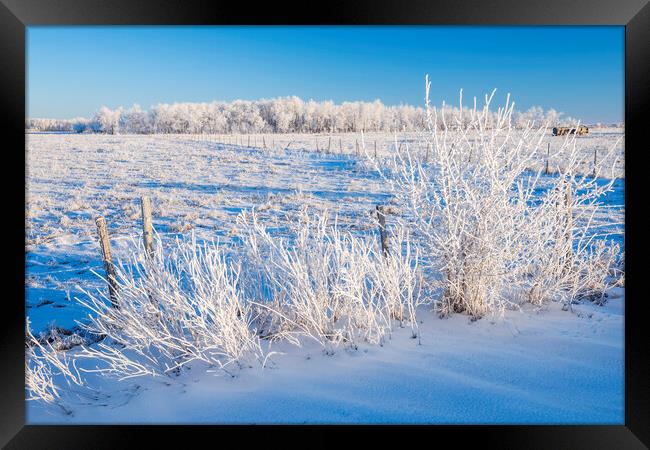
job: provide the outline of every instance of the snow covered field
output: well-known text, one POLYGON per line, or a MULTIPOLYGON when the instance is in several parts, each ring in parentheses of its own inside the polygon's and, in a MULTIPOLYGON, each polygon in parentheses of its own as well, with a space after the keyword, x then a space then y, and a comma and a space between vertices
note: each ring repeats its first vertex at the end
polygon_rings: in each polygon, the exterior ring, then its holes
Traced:
MULTIPOLYGON (((531 306, 474 322, 459 314, 443 320, 424 306, 419 313, 420 339, 412 339, 408 329, 398 329, 384 346, 361 345, 357 350, 342 349, 333 355, 324 355, 319 347, 306 341, 300 349, 283 341, 272 348, 286 354, 274 356, 267 368, 244 368, 233 379, 222 372, 206 373, 186 367, 178 378, 125 380, 91 399, 86 392, 69 404, 73 414, 66 415, 55 407, 29 401, 29 423, 272 423, 390 422, 443 423, 623 423, 623 289, 615 289, 606 305, 576 304, 572 311, 563 311, 557 303, 537 309, 531 306)), ((222 243, 241 238, 235 219, 240 212, 255 207, 262 223, 281 235, 289 224, 300 220, 303 206, 338 216, 339 225, 358 234, 376 233, 375 205, 392 202, 382 180, 363 163, 360 135, 270 135, 249 137, 32 134, 27 136, 26 281, 26 312, 36 333, 52 325, 71 329, 87 312, 71 298, 84 296, 79 288, 104 287, 92 269, 103 275, 94 218, 106 216, 115 258, 125 257, 140 237, 140 195, 152 197, 154 226, 167 246, 176 237, 194 232, 199 239, 218 238, 222 243)), ((622 135, 622 130, 604 130, 576 140, 585 157, 584 169, 587 174, 594 149, 604 154, 622 135)), ((363 137, 367 153, 385 157, 403 142, 413 142, 415 134, 395 136, 369 133, 363 137)), ((597 218, 620 230, 624 219, 622 179, 606 199, 608 215, 597 218)), ((616 147, 618 177, 623 175, 623 140, 616 147)), ((110 382, 91 376, 97 388, 110 382)), ((551 146, 563 138, 548 136, 551 146)))
POLYGON ((382 189, 379 179, 361 168, 357 158, 280 149, 272 151, 195 140, 191 137, 158 136, 54 135, 28 135, 27 168, 26 249, 27 271, 27 308, 35 330, 40 330, 52 319, 58 326, 70 327, 77 306, 66 300, 66 294, 75 295, 75 284, 99 281, 89 270, 102 270, 94 218, 104 216, 108 222, 114 255, 118 258, 132 245, 131 239, 141 239, 140 195, 148 195, 152 198, 154 228, 167 240, 194 229, 198 238, 218 238, 225 242, 237 234, 235 219, 241 211, 255 207, 264 223, 279 227, 297 218, 301 208, 307 205, 321 211, 326 209, 338 216, 340 224, 363 230, 375 230, 374 206, 387 201, 388 196, 382 189))
POLYGON ((63 414, 60 409, 37 402, 28 402, 28 423, 52 423, 202 423, 289 424, 348 423, 527 424, 622 424, 624 420, 623 298, 620 291, 606 306, 578 305, 572 313, 564 311, 556 304, 539 311, 508 312, 505 318, 496 321, 482 320, 472 323, 463 315, 441 320, 427 310, 422 315, 420 346, 407 329, 398 329, 385 346, 361 346, 355 351, 342 350, 330 356, 324 355, 319 347, 308 342, 300 349, 284 344, 273 349, 287 354, 275 357, 270 367, 242 369, 234 379, 222 373, 206 373, 201 370, 185 369, 182 376, 172 379, 139 378, 118 383, 117 389, 104 379, 96 379, 94 385, 109 387, 111 395, 82 396, 70 405, 74 412, 70 415, 63 414), (543 335, 544 345, 538 345, 543 335))

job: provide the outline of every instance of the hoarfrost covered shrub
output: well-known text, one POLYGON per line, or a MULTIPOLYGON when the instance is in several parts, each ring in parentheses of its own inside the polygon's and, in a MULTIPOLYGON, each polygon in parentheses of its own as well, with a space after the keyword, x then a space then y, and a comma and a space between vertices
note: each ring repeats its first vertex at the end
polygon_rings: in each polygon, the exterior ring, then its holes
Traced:
POLYGON ((213 243, 197 244, 193 236, 190 242, 180 242, 163 256, 162 247, 158 239, 157 251, 151 259, 144 257, 145 252, 139 243, 128 264, 117 264, 118 297, 119 308, 113 308, 103 294, 86 293, 88 297, 78 300, 94 314, 88 316, 89 322, 83 326, 88 332, 108 337, 108 342, 84 349, 83 357, 96 358, 107 364, 97 371, 117 374, 121 377, 165 374, 193 361, 201 361, 207 365, 225 369, 230 365, 246 363, 261 357, 262 353, 252 322, 251 309, 243 300, 237 288, 240 267, 236 262, 228 261, 222 249, 213 243), (123 347, 119 351, 110 345, 110 340, 123 347))
POLYGON ((621 253, 620 246, 611 240, 608 233, 598 234, 599 224, 594 217, 603 210, 598 201, 611 187, 614 180, 600 184, 595 179, 564 173, 556 180, 551 181, 551 186, 544 186, 546 192, 530 210, 527 219, 533 227, 522 240, 524 251, 520 255, 528 259, 528 265, 522 258, 519 288, 524 289, 525 299, 534 304, 540 305, 548 301, 561 301, 567 303, 580 299, 588 299, 603 302, 608 289, 617 282, 612 273, 619 264, 621 253))
POLYGON ((69 410, 61 400, 60 387, 55 382, 55 378, 63 378, 69 386, 74 385, 81 386, 85 385, 72 359, 67 357, 65 353, 57 350, 54 346, 47 341, 43 343, 32 334, 29 320, 27 318, 26 333, 25 384, 27 393, 26 397, 27 401, 38 400, 50 404, 54 404, 62 408, 65 413, 70 414, 69 410))
POLYGON ((411 153, 408 146, 386 161, 372 161, 387 182, 397 202, 405 207, 404 225, 412 228, 415 241, 427 258, 430 273, 440 273, 440 278, 429 277, 427 281, 440 292, 439 311, 444 315, 459 311, 475 317, 499 311, 522 300, 537 304, 550 300, 571 301, 595 290, 607 290, 606 274, 618 250, 616 246, 595 245, 594 218, 600 207, 599 199, 611 189, 614 179, 603 182, 597 178, 603 173, 602 161, 595 171, 595 177, 577 176, 581 161, 575 147, 575 136, 567 137, 553 156, 561 156, 567 162, 558 175, 546 176, 528 169, 545 150, 539 147, 547 127, 528 122, 521 133, 512 134, 514 104, 509 101, 494 113, 490 111, 491 96, 486 96, 483 108, 465 109, 460 100, 459 113, 449 116, 445 108, 439 110, 429 105, 429 82, 426 78, 426 106, 428 130, 423 136, 429 155, 411 153))
POLYGON ((417 251, 411 246, 407 235, 403 233, 394 235, 393 241, 402 244, 394 247, 388 256, 384 256, 375 237, 355 237, 330 224, 326 215, 317 218, 305 214, 295 233, 295 239, 291 240, 271 236, 254 214, 240 216, 240 225, 247 231, 244 237, 246 269, 243 276, 246 295, 259 309, 260 326, 264 334, 297 342, 295 334, 308 336, 316 340, 328 351, 338 344, 345 343, 354 346, 358 339, 375 344, 383 342, 385 335, 390 333, 394 322, 408 323, 417 337, 416 308, 421 301, 417 251))
POLYGON ((213 242, 197 243, 194 236, 188 240, 179 240, 164 252, 159 237, 153 255, 147 256, 141 241, 135 242, 129 259, 115 265, 117 286, 116 309, 103 291, 91 292, 76 300, 89 310, 87 321, 79 324, 87 335, 102 337, 101 342, 81 346, 74 353, 75 360, 91 360, 96 366, 81 371, 113 375, 120 379, 146 375, 156 376, 177 373, 180 368, 195 361, 227 371, 231 367, 265 363, 269 355, 262 350, 260 338, 286 339, 299 346, 301 335, 316 339, 329 354, 340 344, 355 346, 360 340, 373 344, 381 343, 397 324, 411 327, 413 337, 417 337, 416 307, 421 303, 418 252, 410 244, 408 235, 402 230, 395 230, 391 252, 384 257, 375 236, 357 238, 330 225, 327 217, 308 216, 292 230, 294 238, 290 241, 270 235, 253 214, 241 214, 239 221, 244 227, 243 244, 218 245, 213 242))

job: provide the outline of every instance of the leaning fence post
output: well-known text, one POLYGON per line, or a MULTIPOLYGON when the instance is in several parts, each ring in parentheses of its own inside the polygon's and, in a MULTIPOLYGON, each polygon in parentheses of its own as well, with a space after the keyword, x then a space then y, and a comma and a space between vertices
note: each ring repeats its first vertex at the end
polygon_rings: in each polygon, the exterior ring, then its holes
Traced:
POLYGON ((382 253, 384 256, 388 256, 388 237, 386 232, 384 207, 379 205, 376 206, 376 211, 379 224, 380 238, 382 253))
POLYGON ((141 199, 142 224, 143 230, 143 240, 145 248, 146 254, 150 258, 154 256, 153 244, 152 221, 152 212, 151 201, 148 196, 142 196, 141 199))
POLYGON ((109 237, 106 222, 103 217, 96 218, 96 224, 100 241, 100 246, 102 254, 102 257, 109 286, 109 296, 113 307, 118 308, 117 299, 117 284, 115 274, 115 269, 112 260, 109 237))

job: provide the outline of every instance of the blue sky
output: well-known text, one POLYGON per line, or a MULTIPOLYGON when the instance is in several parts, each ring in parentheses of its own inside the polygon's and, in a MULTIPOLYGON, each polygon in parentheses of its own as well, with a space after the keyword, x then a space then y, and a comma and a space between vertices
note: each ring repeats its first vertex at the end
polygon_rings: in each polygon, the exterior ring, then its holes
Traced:
POLYGON ((622 122, 624 115, 624 27, 459 27, 455 26, 315 27, 187 27, 28 27, 27 34, 27 117, 67 118, 92 115, 102 104, 112 108, 137 103, 146 109, 157 103, 267 98, 294 95, 307 99, 342 101, 379 99, 388 105, 404 103, 424 105, 424 76, 428 73, 432 82, 431 97, 432 103, 457 103, 459 89, 463 88, 466 101, 497 88, 497 100, 503 100, 509 91, 520 110, 534 105, 556 109, 586 122, 622 122))

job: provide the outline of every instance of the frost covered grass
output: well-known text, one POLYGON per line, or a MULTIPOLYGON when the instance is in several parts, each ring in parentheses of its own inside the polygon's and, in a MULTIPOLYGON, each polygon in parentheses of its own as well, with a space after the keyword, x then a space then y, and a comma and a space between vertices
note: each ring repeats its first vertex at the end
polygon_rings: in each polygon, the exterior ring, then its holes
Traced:
POLYGON ((315 340, 330 355, 340 346, 356 348, 359 343, 381 344, 397 324, 410 327, 413 339, 418 337, 416 311, 420 303, 417 251, 411 247, 407 236, 399 232, 393 236, 396 244, 388 255, 379 250, 375 239, 354 237, 326 220, 326 216, 315 218, 306 214, 291 242, 270 235, 253 214, 240 216, 240 225, 248 230, 243 239, 243 249, 211 242, 197 243, 196 239, 177 240, 175 246, 164 250, 159 237, 153 256, 146 253, 140 241, 135 241, 129 259, 116 264, 117 293, 114 307, 104 290, 82 292, 86 295, 77 299, 88 311, 87 320, 78 323, 86 335, 99 337, 100 342, 88 345, 81 344, 72 361, 60 360, 51 344, 44 347, 30 335, 34 347, 29 357, 27 389, 33 397, 58 405, 58 391, 47 363, 55 366, 63 378, 73 377, 71 382, 83 386, 77 367, 81 360, 81 372, 106 374, 121 380, 143 376, 176 376, 186 366, 200 362, 206 371, 218 369, 230 374, 238 368, 265 365, 274 352, 262 350, 260 340, 285 340, 299 346, 302 338, 315 340))
POLYGON ((71 413, 60 400, 61 396, 61 387, 55 383, 55 375, 64 379, 68 386, 84 386, 84 382, 74 363, 65 353, 49 342, 42 342, 33 335, 30 327, 29 318, 26 325, 26 344, 27 348, 25 362, 25 366, 27 401, 35 400, 57 405, 67 414, 71 413))
POLYGON ((408 324, 417 337, 416 309, 421 302, 417 250, 412 248, 407 236, 397 230, 393 240, 397 244, 388 255, 383 255, 375 237, 360 239, 329 224, 327 216, 316 218, 305 215, 291 242, 270 235, 254 215, 241 217, 241 226, 249 232, 244 237, 246 276, 244 289, 260 311, 263 334, 298 341, 291 335, 297 332, 319 342, 329 354, 334 347, 342 343, 355 346, 358 339, 373 344, 380 344, 391 331, 395 321, 408 324))
POLYGON ((116 302, 119 307, 114 308, 103 293, 87 293, 86 297, 78 300, 92 313, 83 327, 88 333, 104 336, 104 342, 115 342, 123 349, 116 353, 108 344, 97 348, 85 348, 83 356, 106 363, 106 367, 97 369, 122 378, 143 375, 164 375, 194 361, 200 361, 209 366, 225 370, 232 365, 245 363, 247 359, 262 358, 257 335, 251 325, 253 319, 250 305, 244 301, 237 287, 240 269, 239 265, 227 262, 220 248, 213 244, 199 244, 193 239, 163 254, 160 242, 153 258, 143 257, 143 248, 137 247, 130 260, 117 266, 116 274, 118 290, 116 302))

